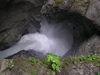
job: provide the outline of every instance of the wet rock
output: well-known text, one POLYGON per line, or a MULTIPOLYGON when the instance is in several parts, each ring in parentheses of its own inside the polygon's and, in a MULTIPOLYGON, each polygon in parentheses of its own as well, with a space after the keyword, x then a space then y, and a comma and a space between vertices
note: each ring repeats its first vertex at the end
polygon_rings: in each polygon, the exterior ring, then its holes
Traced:
POLYGON ((46 58, 46 55, 43 55, 42 53, 34 51, 35 50, 31 50, 25 51, 23 50, 19 52, 6 58, 7 59, 14 59, 20 57, 27 58, 28 59, 30 57, 35 57, 33 58, 38 59, 42 60, 46 58))
MULTIPOLYGON (((41 8, 41 6, 37 7, 34 6, 34 4, 24 1, 26 2, 20 2, 16 4, 12 5, 12 7, 8 9, 4 9, 0 11, 0 36, 3 36, 1 37, 0 38, 0 51, 10 47, 20 40, 21 37, 25 34, 29 33, 33 32, 31 33, 37 32, 37 28, 39 31, 40 25, 39 23, 41 22, 38 20, 37 22, 36 18, 37 19, 37 15, 41 14, 39 12, 41 8), (30 31, 33 29, 29 29, 30 24, 35 26, 32 27, 34 27, 34 31, 30 31), (34 15, 36 15, 36 17, 31 17, 34 15), (34 12, 32 12, 32 10, 36 11, 34 12), (34 19, 32 22, 31 19, 34 19), (32 16, 31 14, 32 13, 32 16)), ((38 19, 42 20, 40 18, 40 17, 38 17, 38 19)))

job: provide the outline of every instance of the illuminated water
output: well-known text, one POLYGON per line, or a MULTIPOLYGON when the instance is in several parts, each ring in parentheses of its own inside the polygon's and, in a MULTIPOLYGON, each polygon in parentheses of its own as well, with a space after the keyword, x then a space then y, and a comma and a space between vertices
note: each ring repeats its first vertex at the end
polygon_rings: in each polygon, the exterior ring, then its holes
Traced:
POLYGON ((3 51, 0 51, 0 60, 16 53, 22 50, 28 50, 32 49, 30 50, 35 50, 35 51, 43 53, 45 55, 47 53, 51 53, 56 54, 60 56, 62 56, 72 47, 73 41, 73 36, 71 30, 70 25, 69 25, 65 27, 64 26, 62 23, 54 24, 56 23, 48 23, 46 19, 43 19, 40 24, 41 26, 40 33, 36 32, 38 33, 24 35, 18 43, 17 43, 13 46, 3 51))

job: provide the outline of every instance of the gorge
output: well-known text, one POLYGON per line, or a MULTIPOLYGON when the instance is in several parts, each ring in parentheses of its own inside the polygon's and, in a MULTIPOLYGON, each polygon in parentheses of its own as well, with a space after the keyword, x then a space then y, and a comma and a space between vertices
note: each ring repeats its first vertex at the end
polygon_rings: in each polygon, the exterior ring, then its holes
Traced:
POLYGON ((53 73, 51 69, 47 69, 46 66, 43 61, 46 57, 46 53, 50 53, 55 54, 59 56, 62 56, 63 58, 64 59, 60 60, 61 64, 60 69, 55 75, 84 75, 82 74, 89 75, 97 75, 97 71, 98 72, 100 73, 100 62, 99 58, 94 61, 90 60, 90 61, 86 60, 82 61, 81 59, 76 58, 75 56, 77 56, 83 55, 87 56, 89 55, 91 56, 95 54, 95 52, 98 56, 100 53, 100 4, 100 0, 0 0, 0 74, 7 75, 46 75, 48 71, 49 72, 53 73), (33 57, 40 60, 40 63, 37 65, 32 62, 29 61, 29 57, 33 57), (8 68, 6 64, 6 62, 10 62, 8 61, 13 60, 14 67, 10 71, 8 68), (70 66, 69 68, 68 64, 69 62, 70 66), (63 1, 61 2, 56 2, 58 1, 63 1), (85 62, 90 62, 89 64, 85 62), (38 72, 37 73, 37 74, 34 73, 38 72), (86 63, 81 63, 84 62, 86 63))

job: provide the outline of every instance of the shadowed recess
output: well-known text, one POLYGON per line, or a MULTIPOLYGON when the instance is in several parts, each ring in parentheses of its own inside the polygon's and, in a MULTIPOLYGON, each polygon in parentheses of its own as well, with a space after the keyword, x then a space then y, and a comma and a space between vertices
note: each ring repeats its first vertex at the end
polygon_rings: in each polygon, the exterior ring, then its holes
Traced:
MULTIPOLYGON (((39 32, 29 34, 22 36, 22 37, 18 43, 17 43, 13 46, 3 51, 0 51, 0 60, 7 57, 17 53, 18 52, 22 50, 27 50, 25 51, 31 50, 42 53, 44 55, 46 55, 46 53, 52 53, 57 55, 67 57, 65 56, 71 55, 75 55, 77 52, 80 45, 85 41, 89 39, 92 35, 96 33, 97 35, 99 32, 99 28, 100 28, 99 26, 95 24, 91 21, 78 13, 72 12, 73 13, 66 11, 60 11, 62 12, 57 12, 53 14, 48 15, 47 18, 45 18, 43 17, 40 23, 41 27, 39 32)), ((30 32, 32 29, 31 27, 30 32)), ((40 56, 41 58, 41 55, 40 56)))

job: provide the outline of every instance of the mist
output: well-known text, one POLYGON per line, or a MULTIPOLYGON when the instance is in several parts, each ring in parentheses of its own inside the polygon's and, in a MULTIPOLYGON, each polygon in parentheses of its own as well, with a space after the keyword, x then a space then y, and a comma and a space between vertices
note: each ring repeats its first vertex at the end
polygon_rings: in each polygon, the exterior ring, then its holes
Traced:
POLYGON ((41 26, 40 31, 40 32, 33 33, 25 35, 21 37, 20 41, 13 46, 5 50, 1 51, 0 52, 0 60, 12 55, 22 50, 33 50, 37 52, 41 52, 42 54, 46 55, 46 53, 52 53, 63 57, 71 48, 73 44, 73 34, 72 34, 73 32, 70 24, 67 24, 63 22, 61 23, 49 23, 44 17, 40 23, 41 26))

